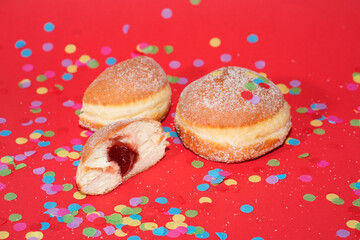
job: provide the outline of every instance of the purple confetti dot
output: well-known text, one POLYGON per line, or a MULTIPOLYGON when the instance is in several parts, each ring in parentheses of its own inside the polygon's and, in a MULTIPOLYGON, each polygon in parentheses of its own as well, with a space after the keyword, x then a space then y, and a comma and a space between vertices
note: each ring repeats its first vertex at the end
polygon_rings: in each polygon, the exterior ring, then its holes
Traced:
POLYGON ((68 107, 70 107, 74 105, 75 104, 74 101, 70 100, 66 100, 68 101, 63 102, 63 106, 68 107))
POLYGON ((173 141, 173 143, 177 144, 181 144, 181 142, 180 138, 175 138, 173 141))
POLYGON ((350 234, 350 232, 346 230, 342 229, 341 229, 336 232, 337 236, 342 237, 340 238, 345 238, 349 236, 350 234))
POLYGON ((27 240, 41 240, 39 238, 35 237, 29 237, 31 238, 27 238, 27 240))
POLYGON ((15 224, 14 223, 13 229, 16 231, 21 231, 25 230, 27 226, 26 223, 20 222, 15 224))
POLYGON ((171 117, 174 118, 175 118, 176 113, 174 112, 175 113, 171 113, 171 117))
POLYGON ((6 185, 5 184, 0 182, 0 191, 5 189, 6 187, 6 185))
POLYGON ((22 71, 28 72, 32 71, 34 68, 35 67, 31 64, 26 64, 24 65, 23 65, 22 69, 24 70, 22 71))
POLYGON ((52 184, 43 184, 41 187, 42 190, 47 191, 51 190, 52 184))
POLYGON ((0 170, 7 169, 8 169, 8 166, 6 165, 0 165, 0 170))
POLYGON ((319 110, 323 110, 327 108, 326 104, 322 103, 316 103, 315 106, 315 108, 319 110))
POLYGON ((21 123, 21 125, 26 126, 30 126, 33 122, 34 121, 30 120, 29 121, 25 123, 21 123))
POLYGON ((6 123, 6 119, 1 117, 0 118, 0 124, 6 123))
POLYGON ((110 235, 114 234, 115 230, 115 228, 111 226, 106 226, 108 227, 103 228, 104 232, 108 235, 110 235))
MULTIPOLYGON (((33 173, 37 175, 40 175, 44 173, 45 171, 45 167, 41 167, 39 168, 33 169, 33 173)), ((44 188, 43 190, 45 190, 44 188)))
POLYGON ((46 117, 39 117, 35 119, 35 123, 40 123, 38 124, 44 123, 48 120, 47 119, 46 117))
POLYGON ((58 192, 63 190, 63 186, 61 185, 53 185, 51 188, 52 191, 58 192))
POLYGON ((270 176, 266 178, 266 182, 270 184, 276 184, 279 180, 279 178, 277 176, 273 175, 270 176))
POLYGON ((204 65, 204 61, 200 59, 195 59, 193 63, 194 66, 197 67, 202 67, 204 65))
POLYGON ((253 93, 253 98, 249 101, 253 104, 258 104, 260 101, 260 97, 254 94, 253 93))
POLYGON ((80 224, 84 221, 83 220, 81 217, 74 217, 74 219, 73 223, 80 224))
POLYGON ((128 34, 130 26, 129 24, 125 24, 123 27, 123 32, 124 34, 128 34))
POLYGON ((66 225, 67 227, 72 229, 77 228, 81 225, 80 224, 72 222, 70 223, 69 223, 66 225))
POLYGON ((48 52, 52 50, 53 48, 53 44, 51 43, 45 43, 42 45, 42 49, 46 52, 48 52))
POLYGON ((349 91, 354 91, 358 89, 358 85, 354 83, 350 83, 346 85, 346 86, 349 91))
POLYGON ((63 59, 61 63, 63 67, 67 67, 71 65, 73 64, 71 63, 73 63, 71 59, 64 59, 64 61, 63 59))
POLYGON ((24 153, 27 157, 31 156, 37 152, 35 150, 31 150, 29 151, 24 152, 24 153))
POLYGON ((40 101, 32 101, 31 104, 32 106, 37 107, 41 106, 42 104, 42 102, 40 101))
POLYGON ((172 61, 169 63, 169 67, 173 69, 178 69, 181 65, 182 64, 178 61, 172 61))
POLYGON ((26 156, 22 154, 19 154, 15 156, 15 160, 18 161, 22 161, 26 159, 27 157, 26 156))
POLYGON ((50 189, 51 190, 47 190, 46 193, 49 195, 54 195, 58 192, 53 191, 50 189))
POLYGON ((112 50, 110 47, 106 46, 105 46, 103 47, 102 47, 100 51, 102 53, 100 54, 107 55, 111 54, 112 50))
POLYGON ((142 201, 142 199, 137 197, 133 198, 131 198, 129 202, 131 206, 135 206, 139 205, 142 201))
POLYGON ((171 18, 173 13, 171 9, 167 8, 164 8, 161 13, 161 16, 166 19, 167 19, 171 18))
POLYGON ((58 215, 58 210, 60 209, 57 208, 51 208, 46 211, 51 215, 56 216, 58 216, 57 213, 58 215))
POLYGON ((298 80, 291 80, 290 82, 290 86, 295 87, 299 87, 301 84, 302 83, 298 80))
POLYGON ((231 173, 227 171, 221 170, 223 171, 219 171, 219 175, 222 176, 226 177, 231 175, 231 173))
POLYGON ((54 156, 50 153, 45 153, 47 154, 43 155, 43 159, 48 160, 50 160, 54 158, 54 156))
POLYGON ((221 61, 226 63, 231 61, 232 60, 232 56, 229 54, 225 53, 221 55, 220 58, 221 61))
POLYGON ((265 61, 261 60, 255 62, 255 67, 258 69, 263 69, 264 68, 266 64, 265 65, 265 61))
POLYGON ((216 180, 216 178, 209 175, 205 175, 203 179, 205 181, 210 182, 214 180, 215 178, 216 180))
POLYGON ((46 70, 48 71, 45 71, 44 75, 48 78, 53 78, 55 76, 55 72, 51 70, 46 70))
POLYGON ((188 79, 184 77, 180 77, 178 82, 176 83, 183 85, 187 83, 188 83, 188 79))
POLYGON ((101 236, 101 231, 100 230, 96 230, 96 233, 91 237, 97 237, 101 236))

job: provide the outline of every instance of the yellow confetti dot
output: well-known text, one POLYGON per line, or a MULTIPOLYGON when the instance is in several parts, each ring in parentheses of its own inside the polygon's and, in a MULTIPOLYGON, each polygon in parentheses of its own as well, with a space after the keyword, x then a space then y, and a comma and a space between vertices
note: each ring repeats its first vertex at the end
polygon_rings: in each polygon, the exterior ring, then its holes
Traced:
POLYGON ((166 224, 166 228, 170 229, 171 230, 177 229, 175 228, 177 227, 175 222, 169 222, 167 223, 166 224))
POLYGON ((67 67, 67 71, 70 73, 74 73, 77 72, 77 66, 75 65, 71 65, 67 67))
POLYGON ((267 78, 267 74, 263 72, 260 72, 259 74, 264 77, 267 78))
POLYGON ((181 214, 176 214, 178 215, 174 215, 172 218, 173 221, 176 222, 184 222, 185 220, 185 216, 181 214))
POLYGON ((80 157, 80 154, 77 152, 70 152, 68 155, 68 157, 72 159, 76 159, 80 157))
POLYGON ((28 136, 32 139, 39 139, 42 135, 42 134, 38 132, 33 132, 35 133, 32 133, 28 136))
POLYGON ((45 87, 39 87, 38 89, 37 87, 36 93, 40 95, 46 94, 48 91, 49 90, 45 87))
POLYGON ((220 70, 218 70, 211 73, 212 76, 217 76, 222 74, 223 72, 220 70))
POLYGON ((12 159, 14 158, 7 156, 5 156, 1 158, 1 162, 4 163, 8 163, 14 160, 12 159))
POLYGON ((75 199, 80 200, 85 198, 86 196, 86 195, 78 191, 74 193, 73 196, 75 199))
POLYGON ((115 230, 115 234, 114 232, 115 236, 122 237, 126 236, 128 234, 124 232, 120 229, 116 229, 118 230, 115 230))
POLYGON ((79 59, 80 62, 85 64, 85 62, 86 64, 88 60, 89 61, 91 59, 90 56, 86 55, 82 55, 79 59))
POLYGON ((202 197, 199 199, 199 203, 212 203, 212 199, 211 199, 208 197, 202 197))
POLYGON ((237 185, 237 181, 233 179, 227 179, 223 182, 228 186, 235 185, 237 185))
POLYGON ((277 84, 278 87, 282 93, 282 94, 286 94, 289 93, 289 90, 287 86, 283 84, 277 84))
POLYGON ((24 144, 28 142, 28 139, 21 137, 20 137, 15 140, 17 144, 24 144))
POLYGON ((71 54, 75 52, 76 50, 76 46, 73 44, 68 44, 65 48, 65 52, 69 54, 71 54))
POLYGON ((246 74, 250 76, 258 78, 256 77, 258 77, 257 74, 254 73, 249 71, 246 71, 246 74))
POLYGON ((4 239, 8 238, 10 234, 8 233, 10 232, 4 231, 0 231, 0 239, 4 239))
POLYGON ((211 47, 219 47, 221 44, 221 40, 219 38, 215 37, 211 39, 210 40, 209 42, 211 47))
POLYGON ((99 216, 100 216, 100 213, 95 211, 96 212, 87 213, 87 216, 91 214, 95 214, 99 216))
POLYGON ((39 239, 42 239, 43 237, 43 233, 39 231, 32 231, 34 232, 29 232, 25 235, 26 239, 30 238, 31 237, 35 237, 39 239))
POLYGON ((132 219, 129 223, 128 221, 128 225, 130 226, 134 226, 133 227, 141 225, 141 221, 132 219))
POLYGON ((349 228, 354 229, 356 228, 356 225, 360 222, 356 220, 350 220, 346 222, 346 224, 349 228))
POLYGON ((144 223, 144 225, 143 225, 145 229, 150 230, 152 230, 158 228, 158 225, 156 223, 150 222, 146 222, 148 223, 144 223))
POLYGON ((319 120, 312 120, 310 123, 311 126, 318 127, 323 125, 323 122, 319 120))
POLYGON ((61 150, 57 152, 57 156, 62 157, 67 157, 69 154, 69 152, 65 150, 61 150))
POLYGON ((126 205, 118 205, 114 207, 114 211, 119 212, 121 212, 122 209, 126 207, 126 205))
POLYGON ((247 179, 251 182, 256 183, 261 181, 261 177, 257 175, 253 175, 251 176, 247 179))
POLYGON ((354 83, 355 82, 360 84, 360 74, 357 74, 353 76, 354 83))
POLYGON ((331 200, 335 198, 339 198, 339 196, 338 195, 334 193, 331 193, 326 195, 326 199, 329 201, 333 201, 331 200))
MULTIPOLYGON (((85 130, 81 132, 80 135, 82 137, 89 137, 88 131, 89 132, 88 130, 85 130)), ((91 134, 90 133, 90 135, 91 135, 91 134)))

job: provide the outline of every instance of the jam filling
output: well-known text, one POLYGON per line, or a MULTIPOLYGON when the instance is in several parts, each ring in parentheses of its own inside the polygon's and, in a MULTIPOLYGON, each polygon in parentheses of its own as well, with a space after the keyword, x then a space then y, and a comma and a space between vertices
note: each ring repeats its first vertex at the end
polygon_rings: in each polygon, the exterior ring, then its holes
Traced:
POLYGON ((129 172, 133 167, 138 158, 138 154, 125 144, 120 142, 116 142, 110 147, 108 151, 109 161, 115 161, 119 166, 121 175, 123 176, 129 172))

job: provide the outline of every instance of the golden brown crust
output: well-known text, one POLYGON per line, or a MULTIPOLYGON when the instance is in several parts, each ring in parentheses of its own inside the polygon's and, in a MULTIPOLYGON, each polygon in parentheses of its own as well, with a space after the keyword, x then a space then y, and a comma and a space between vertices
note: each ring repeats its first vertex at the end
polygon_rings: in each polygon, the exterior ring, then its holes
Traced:
POLYGON ((83 102, 86 103, 102 105, 119 105, 138 101, 160 91, 164 88, 169 85, 166 75, 162 68, 151 58, 144 56, 140 56, 119 63, 110 67, 100 74, 90 85, 87 89, 84 94, 83 102))
POLYGON ((275 84, 257 73, 247 69, 238 67, 223 67, 193 82, 187 86, 181 94, 177 108, 177 114, 181 114, 181 118, 186 119, 194 125, 199 127, 203 126, 220 127, 218 128, 238 127, 251 125, 269 118, 276 114, 283 105, 285 101, 281 92, 275 84), (250 96, 253 99, 246 99, 250 96))

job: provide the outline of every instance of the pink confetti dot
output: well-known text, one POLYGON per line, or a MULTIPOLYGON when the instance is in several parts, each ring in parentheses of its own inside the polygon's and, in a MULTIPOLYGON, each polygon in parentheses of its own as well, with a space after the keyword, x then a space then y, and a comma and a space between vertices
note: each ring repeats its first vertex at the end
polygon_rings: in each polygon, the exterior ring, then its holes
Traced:
POLYGON ((6 187, 6 185, 5 184, 0 182, 0 191, 5 189, 6 187))
POLYGON ((106 46, 105 46, 101 48, 101 54, 106 55, 107 55, 111 54, 112 50, 110 47, 106 46))
POLYGON ((167 234, 168 237, 172 238, 176 238, 180 236, 180 232, 179 232, 175 230, 169 230, 169 232, 167 234))
POLYGON ((23 71, 28 72, 32 71, 34 68, 35 67, 31 64, 26 64, 22 67, 23 71))
POLYGON ((63 162, 67 160, 69 158, 67 157, 60 157, 58 156, 54 159, 58 162, 63 162))
POLYGON ((57 213, 58 216, 64 216, 68 214, 71 214, 70 210, 69 210, 66 208, 60 208, 57 213))
POLYGON ((82 143, 81 139, 75 138, 76 139, 73 139, 69 142, 73 145, 81 145, 82 143))
POLYGON ((354 190, 355 195, 356 195, 360 196, 360 189, 355 189, 357 190, 354 190))
POLYGON ((63 190, 63 186, 61 185, 53 185, 51 188, 52 191, 58 192, 63 190))
POLYGON ((13 229, 16 231, 21 231, 25 230, 27 226, 26 223, 20 222, 15 224, 14 223, 13 229))
POLYGON ((302 175, 298 178, 303 182, 311 182, 312 181, 312 177, 309 175, 302 175))
POLYGON ((346 85, 346 86, 349 91, 354 91, 358 89, 358 85, 354 83, 350 83, 346 85))
POLYGON ((183 234, 187 233, 188 229, 186 227, 180 226, 175 229, 175 230, 182 234, 183 234))
POLYGON ((87 218, 88 221, 92 222, 97 218, 100 216, 96 213, 90 213, 92 214, 88 214, 86 218, 87 218))
POLYGON ((318 165, 316 166, 322 167, 326 167, 330 164, 327 162, 328 161, 322 160, 316 164, 318 165))

